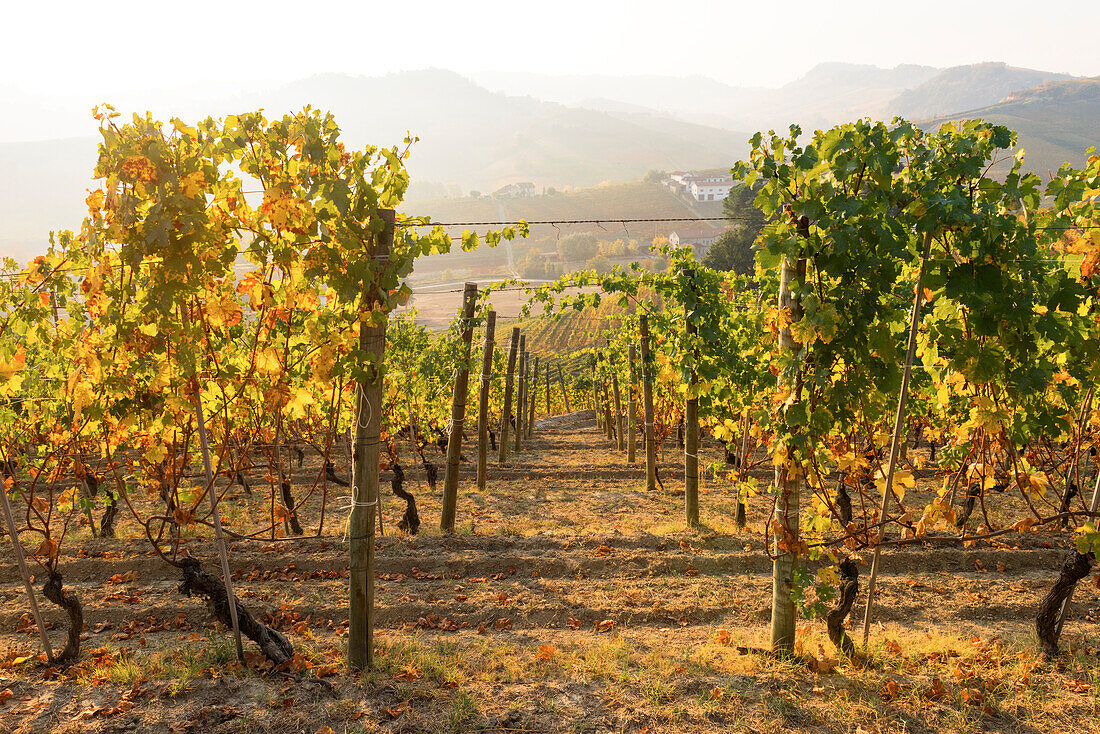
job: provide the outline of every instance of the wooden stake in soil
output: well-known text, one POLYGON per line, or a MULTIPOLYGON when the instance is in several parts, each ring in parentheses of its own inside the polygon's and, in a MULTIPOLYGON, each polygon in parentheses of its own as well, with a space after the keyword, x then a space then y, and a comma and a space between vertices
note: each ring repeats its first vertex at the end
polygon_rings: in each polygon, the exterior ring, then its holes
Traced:
POLYGON ((636 382, 635 363, 635 345, 631 343, 628 347, 628 372, 629 380, 627 389, 628 405, 627 413, 628 431, 627 441, 628 457, 628 464, 634 464, 636 460, 636 404, 634 387, 636 382))
POLYGON ((490 310, 487 316, 486 331, 479 396, 477 487, 480 491, 486 488, 488 439, 488 407, 494 349, 495 328, 496 312, 490 310))
POLYGON ((525 347, 526 341, 526 335, 520 335, 518 377, 517 402, 515 420, 515 449, 517 453, 522 450, 522 441, 524 436, 525 398, 527 354, 525 347))
POLYGON ((616 434, 617 449, 622 452, 625 446, 624 437, 624 425, 620 391, 618 382, 617 373, 613 362, 611 365, 611 376, 615 406, 616 434))
POLYGON ((2 498, 2 507, 9 534, 13 544, 13 548, 31 608, 32 615, 36 623, 44 651, 50 664, 54 661, 54 657, 39 609, 35 592, 26 563, 24 552, 19 539, 6 488, 0 488, 0 498, 2 498))
POLYGON ((609 441, 614 439, 615 430, 611 412, 611 402, 607 379, 605 375, 601 380, 602 399, 604 408, 604 423, 606 436, 609 441))
MULTIPOLYGON (((784 656, 790 656, 794 650, 796 619, 795 605, 791 595, 793 584, 793 574, 797 558, 793 549, 799 536, 799 510, 800 478, 796 473, 787 471, 786 466, 775 466, 775 487, 778 494, 772 524, 780 529, 775 534, 773 553, 773 601, 771 627, 771 651, 784 656)), ((778 303, 780 313, 787 309, 791 312, 790 323, 796 322, 802 318, 801 300, 792 291, 790 283, 793 276, 801 284, 805 279, 805 258, 799 258, 795 263, 785 256, 781 269, 778 303)), ((796 354, 800 348, 787 325, 779 334, 779 349, 789 354, 796 354)), ((797 393, 798 376, 779 373, 778 384, 797 393)), ((804 219, 799 231, 808 226, 804 219)))
POLYGON ((915 287, 914 303, 912 308, 906 360, 899 396, 887 472, 885 479, 884 495, 879 515, 880 524, 868 582, 868 594, 865 611, 862 642, 865 648, 868 640, 872 614, 877 575, 881 552, 881 544, 885 536, 886 524, 881 521, 885 518, 892 492, 892 486, 905 417, 905 411, 911 372, 915 355, 916 341, 919 324, 919 312, 923 297, 923 288, 922 284, 934 234, 927 232, 924 238, 924 246, 920 269, 915 287))
POLYGON ((502 464, 506 461, 509 442, 508 433, 511 427, 512 405, 512 397, 514 389, 514 382, 518 348, 520 340, 520 331, 519 327, 513 327, 509 351, 508 363, 506 375, 502 415, 500 426, 500 438, 498 448, 498 464, 502 464))
MULTIPOLYGON (((379 480, 383 374, 386 322, 384 318, 377 324, 373 319, 361 322, 359 340, 360 365, 367 371, 366 379, 358 384, 355 426, 355 449, 353 453, 353 473, 352 506, 349 521, 349 554, 350 558, 348 664, 352 669, 363 670, 373 665, 374 609, 374 543, 379 480)), ((368 254, 373 260, 372 270, 379 275, 389 257, 394 237, 395 212, 383 208, 379 211, 384 223, 384 231, 369 245, 368 254)), ((378 301, 377 282, 361 295, 363 310, 372 314, 378 301)))
POLYGON ((569 399, 564 380, 562 366, 559 363, 558 368, 558 377, 564 401, 565 411, 568 415, 571 411, 569 399))
POLYGON ((549 364, 547 363, 544 370, 545 374, 545 387, 546 409, 546 414, 549 418, 551 414, 551 404, 550 381, 551 381, 549 364))
POLYGON ((526 437, 529 438, 533 436, 533 427, 535 419, 538 394, 538 380, 539 358, 536 354, 533 361, 532 378, 529 383, 529 395, 528 399, 529 409, 529 413, 526 428, 526 437))
POLYGON ((474 313, 477 297, 477 284, 466 282, 463 303, 462 356, 456 368, 452 404, 452 410, 447 448, 445 478, 440 527, 443 532, 453 532, 456 512, 459 468, 460 464, 468 388, 469 366, 471 351, 474 313))
MULTIPOLYGON (((227 599, 227 603, 238 659, 244 662, 244 654, 234 592, 223 530, 220 519, 217 496, 214 486, 214 476, 201 398, 201 390, 197 378, 193 378, 192 385, 193 389, 192 400, 196 418, 197 430, 203 460, 215 537, 227 599)), ((187 311, 184 307, 184 319, 187 319, 187 311)))
MULTIPOLYGON (((698 460, 698 443, 699 435, 697 387, 698 377, 693 363, 690 373, 685 411, 684 441, 685 453, 685 495, 686 519, 689 526, 697 527, 699 523, 698 489, 699 483, 698 460)), ((697 331, 697 326, 694 320, 694 307, 690 312, 685 309, 685 329, 687 343, 692 344, 697 331)), ((682 274, 689 283, 689 288, 695 294, 694 269, 685 269, 682 274)), ((693 361, 697 352, 692 346, 693 361)))
POLYGON ((642 314, 639 319, 640 331, 641 372, 642 376, 644 419, 644 428, 646 459, 646 491, 656 491, 656 459, 655 426, 652 374, 650 363, 648 319, 647 314, 642 314))
MULTIPOLYGON (((594 411, 596 416, 597 430, 605 430, 604 427, 599 395, 598 370, 596 361, 594 360, 592 370, 592 390, 594 411)), ((598 357, 595 359, 598 361, 598 357)))

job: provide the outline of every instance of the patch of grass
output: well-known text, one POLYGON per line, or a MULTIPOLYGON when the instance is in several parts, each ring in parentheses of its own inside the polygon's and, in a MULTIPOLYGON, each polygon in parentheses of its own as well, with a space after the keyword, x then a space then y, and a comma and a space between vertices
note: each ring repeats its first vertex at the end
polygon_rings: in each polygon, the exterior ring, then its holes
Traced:
POLYGON ((451 705, 449 713, 449 721, 451 730, 456 732, 468 730, 469 726, 478 717, 481 712, 483 704, 479 698, 464 690, 459 690, 451 700, 451 705))

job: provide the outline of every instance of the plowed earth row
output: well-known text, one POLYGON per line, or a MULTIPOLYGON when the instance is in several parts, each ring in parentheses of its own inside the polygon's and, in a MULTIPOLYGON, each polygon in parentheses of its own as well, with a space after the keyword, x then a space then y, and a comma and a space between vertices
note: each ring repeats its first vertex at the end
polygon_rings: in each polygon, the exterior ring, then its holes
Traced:
MULTIPOLYGON (((296 540, 238 540, 229 545, 237 593, 252 613, 287 633, 301 655, 287 671, 269 671, 253 653, 246 670, 235 663, 229 633, 215 626, 203 602, 178 593, 179 574, 139 539, 68 539, 62 551, 64 580, 85 605, 85 660, 69 671, 47 670, 35 659, 37 638, 9 547, 0 566, 1 687, 12 694, 0 707, 0 731, 337 731, 686 731, 1089 730, 1097 696, 1094 639, 1099 638, 1100 597, 1089 579, 1078 586, 1063 639, 1078 651, 1059 668, 1035 668, 1029 645, 1035 606, 1051 583, 1070 540, 1060 532, 1013 534, 969 547, 916 545, 885 551, 870 651, 862 660, 837 664, 821 620, 806 620, 800 635, 801 659, 787 663, 736 648, 767 648, 772 565, 764 549, 765 497, 752 499, 747 531, 733 533, 734 499, 724 484, 703 483, 703 531, 691 532, 682 525, 682 486, 672 449, 661 469, 665 490, 647 494, 641 464, 630 468, 590 422, 573 417, 543 422, 528 446, 503 469, 493 469, 486 493, 475 492, 471 465, 463 467, 458 534, 438 534, 439 498, 409 470, 406 485, 418 498, 423 526, 420 536, 393 535, 400 503, 388 495, 376 555, 378 671, 365 677, 350 676, 341 664, 347 618, 347 547, 339 533, 342 514, 326 522, 325 536, 296 540)), ((225 514, 262 517, 267 499, 230 494, 225 514)), ((193 538, 182 546, 213 570, 218 566, 209 538, 193 538)), ((299 509, 304 526, 316 530, 320 499, 314 495, 299 509)), ((57 647, 65 624, 57 609, 41 599, 57 647)), ((718 462, 721 449, 707 441, 705 459, 718 462)), ((928 491, 939 482, 929 476, 918 488, 928 491)), ((858 627, 865 593, 856 602, 858 627)))

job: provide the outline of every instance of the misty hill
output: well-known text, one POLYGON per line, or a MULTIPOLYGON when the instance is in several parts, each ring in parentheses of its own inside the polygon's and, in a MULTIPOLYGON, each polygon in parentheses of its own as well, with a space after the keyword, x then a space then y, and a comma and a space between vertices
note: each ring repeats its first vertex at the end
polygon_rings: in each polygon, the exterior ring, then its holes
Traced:
POLYGON ((470 75, 474 80, 489 89, 511 95, 525 95, 566 105, 605 109, 612 108, 613 103, 624 106, 616 111, 628 108, 649 110, 668 115, 676 115, 686 119, 701 115, 727 115, 753 101, 757 95, 769 91, 763 88, 734 87, 703 76, 676 77, 652 75, 613 76, 605 75, 557 75, 516 72, 483 72, 470 75))
POLYGON ((638 177, 651 168, 690 168, 731 164, 745 151, 748 134, 715 130, 683 123, 669 124, 646 114, 613 114, 491 92, 466 78, 449 71, 426 70, 373 78, 330 75, 309 78, 265 93, 245 96, 240 101, 246 108, 263 107, 271 113, 299 109, 306 103, 332 111, 352 144, 398 144, 408 130, 420 138, 409 164, 414 181, 456 182, 462 188, 487 192, 514 181, 532 181, 538 186, 592 186, 608 180, 620 181, 638 177))
POLYGON ((614 112, 630 108, 644 108, 683 120, 728 129, 757 131, 770 128, 783 129, 795 121, 808 131, 861 116, 881 116, 888 102, 904 91, 919 85, 935 76, 941 70, 928 66, 904 65, 889 69, 866 65, 842 63, 824 63, 814 67, 802 77, 780 88, 733 87, 701 76, 684 77, 572 75, 558 76, 512 72, 475 74, 474 78, 489 88, 512 94, 528 94, 541 99, 579 106, 593 106, 614 112))
MULTIPOLYGON (((507 183, 530 180, 538 187, 585 187, 640 178, 648 169, 691 169, 730 166, 747 152, 748 135, 635 112, 607 113, 492 92, 450 71, 426 70, 370 78, 333 74, 312 77, 288 84, 211 101, 202 113, 216 116, 263 107, 270 118, 309 105, 334 112, 349 145, 400 145, 408 130, 419 137, 408 165, 414 182, 409 199, 428 198, 441 182, 460 192, 476 190, 487 193, 507 183)), ((0 145, 0 161, 5 169, 20 172, 0 182, 0 246, 23 257, 42 249, 50 228, 74 228, 79 226, 85 189, 89 187, 97 136, 55 143, 13 143, 0 145)), ((153 115, 166 119, 184 105, 152 106, 153 115)), ((96 130, 89 114, 86 130, 96 130)))
POLYGON ((949 68, 921 84, 902 93, 888 104, 890 113, 913 120, 920 120, 951 114, 995 104, 1013 92, 1032 88, 1050 81, 1071 79, 1070 75, 1007 66, 1003 63, 983 63, 949 68))
POLYGON ((889 69, 866 65, 829 63, 817 65, 804 76, 775 91, 761 101, 763 108, 757 113, 766 126, 784 130, 790 123, 798 123, 806 132, 862 117, 883 118, 889 102, 902 92, 919 85, 936 75, 940 71, 932 67, 912 65, 902 65, 889 69))
POLYGON ((1026 150, 1025 168, 1040 173, 1057 170, 1066 161, 1079 168, 1085 164, 1085 151, 1092 146, 1100 146, 1100 77, 1047 83, 1036 88, 1016 93, 996 104, 934 119, 922 124, 931 130, 946 122, 964 119, 980 118, 996 124, 1004 125, 1018 132, 1018 145, 1026 150))

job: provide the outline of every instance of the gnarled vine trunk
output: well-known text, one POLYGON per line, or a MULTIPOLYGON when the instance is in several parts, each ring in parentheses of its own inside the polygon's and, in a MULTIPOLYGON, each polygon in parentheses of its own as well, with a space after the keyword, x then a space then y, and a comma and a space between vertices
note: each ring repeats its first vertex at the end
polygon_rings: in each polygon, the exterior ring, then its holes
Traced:
POLYGON ((54 664, 62 665, 74 662, 79 658, 80 642, 80 636, 83 630, 83 615, 82 606, 79 600, 75 595, 64 589, 62 576, 57 570, 51 570, 43 587, 43 593, 46 598, 63 609, 69 618, 69 626, 66 645, 62 652, 53 660, 54 664))
POLYGON ((850 613, 858 591, 858 580, 859 572, 857 563, 853 559, 849 558, 841 562, 838 567, 840 574, 840 582, 836 607, 829 612, 826 619, 829 638, 837 649, 850 657, 854 655, 856 650, 853 642, 846 632, 843 625, 845 620, 850 613))
MULTIPOLYGON (((222 581, 204 570, 197 558, 181 558, 177 563, 185 578, 178 588, 180 592, 190 597, 196 593, 205 598, 215 617, 227 627, 232 627, 227 593, 222 581)), ((244 608, 239 599, 235 597, 235 605, 240 631, 255 643, 269 660, 277 664, 284 662, 292 657, 294 653, 292 644, 287 637, 277 630, 273 630, 255 619, 248 610, 244 608)))
POLYGON ((290 529, 295 535, 300 536, 303 534, 303 530, 298 519, 295 508, 295 502, 289 481, 283 481, 281 484, 281 496, 284 507, 286 507, 288 514, 288 520, 290 529))
POLYGON ((1044 657, 1054 658, 1059 655, 1058 639, 1060 634, 1059 619, 1063 605, 1072 593, 1078 581, 1089 574, 1094 560, 1092 554, 1085 554, 1075 551, 1065 559, 1058 578, 1050 590, 1040 603, 1035 624, 1041 652, 1044 657))

